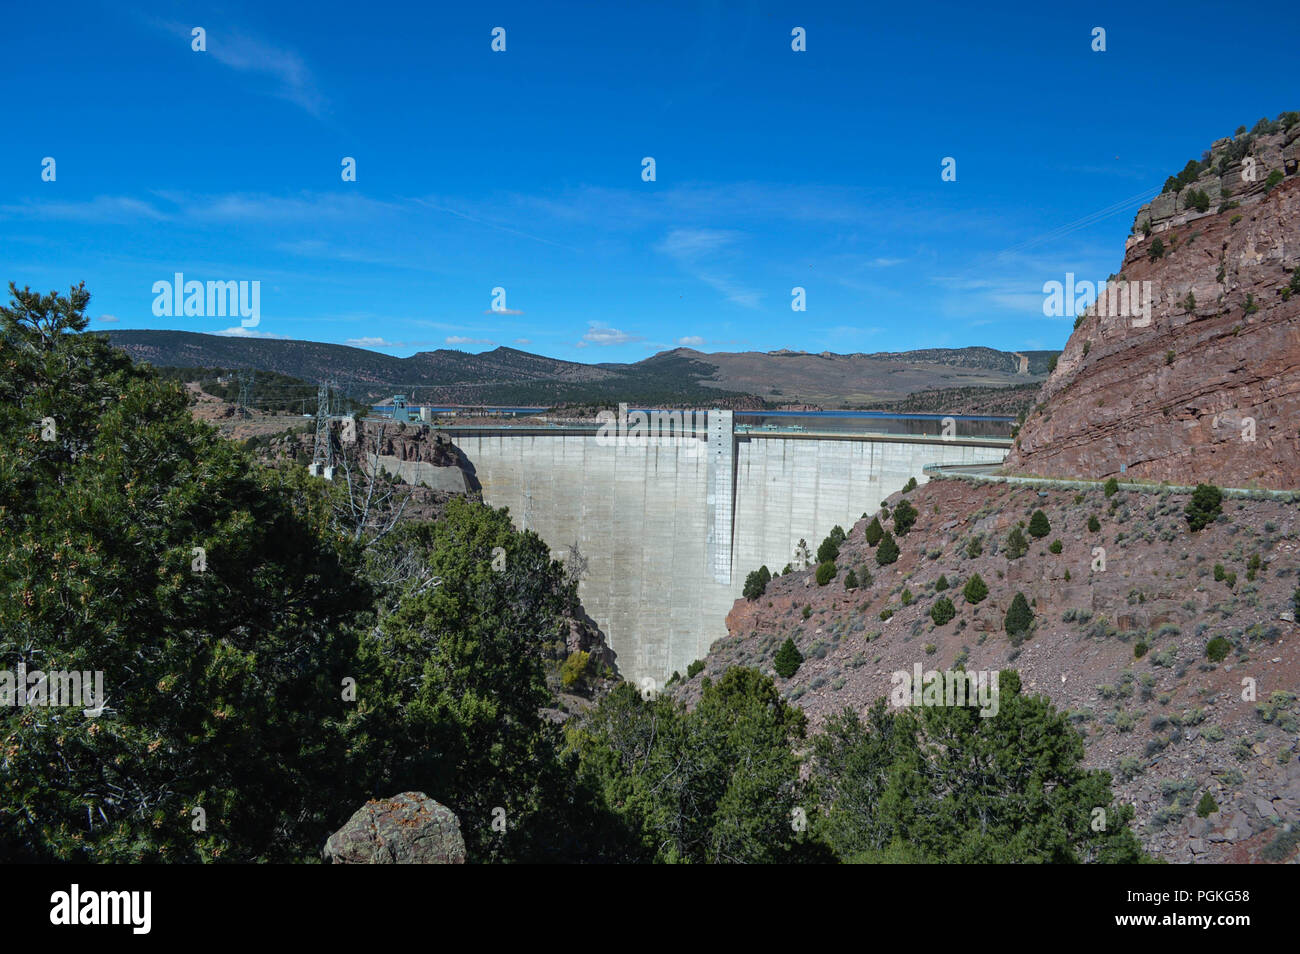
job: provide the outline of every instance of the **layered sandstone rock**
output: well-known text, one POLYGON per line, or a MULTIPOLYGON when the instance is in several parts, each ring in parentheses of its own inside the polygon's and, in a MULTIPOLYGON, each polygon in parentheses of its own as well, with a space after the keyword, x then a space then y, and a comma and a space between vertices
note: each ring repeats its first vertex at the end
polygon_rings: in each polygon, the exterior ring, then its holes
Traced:
POLYGON ((1286 489, 1300 487, 1300 294, 1291 286, 1300 262, 1300 175, 1296 174, 1297 125, 1260 146, 1261 158, 1290 173, 1265 193, 1268 167, 1232 199, 1241 205, 1202 213, 1179 210, 1184 194, 1166 193, 1139 213, 1117 282, 1137 296, 1107 292, 1080 320, 1006 461, 1009 471, 1047 476, 1101 478, 1115 475, 1181 484, 1204 483, 1286 489), (1148 236, 1143 227, 1149 216, 1158 216, 1148 236), (1163 206, 1178 203, 1167 216, 1163 206))

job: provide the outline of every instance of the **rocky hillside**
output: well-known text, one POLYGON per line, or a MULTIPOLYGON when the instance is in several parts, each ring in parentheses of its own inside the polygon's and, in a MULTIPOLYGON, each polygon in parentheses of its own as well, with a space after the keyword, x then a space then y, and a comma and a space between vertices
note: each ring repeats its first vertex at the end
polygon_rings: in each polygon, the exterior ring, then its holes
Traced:
POLYGON ((1189 496, 1168 492, 1048 489, 947 479, 925 483, 905 497, 919 513, 895 563, 881 567, 865 538, 866 518, 853 527, 840 548, 835 579, 819 587, 811 569, 773 578, 760 598, 738 601, 727 620, 730 635, 713 645, 704 668, 676 690, 694 699, 703 680, 738 664, 773 672, 776 652, 789 637, 805 659, 795 673, 777 685, 817 723, 847 705, 859 711, 891 692, 893 672, 964 667, 969 671, 1018 669, 1028 690, 1048 695, 1085 736, 1089 764, 1114 774, 1117 793, 1137 807, 1136 831, 1148 849, 1168 861, 1235 862, 1295 858, 1300 822, 1300 716, 1300 635, 1293 606, 1300 555, 1300 510, 1294 502, 1225 499, 1220 519, 1194 534, 1183 514, 1189 496), (1008 636, 1003 623, 1016 594, 1023 594, 1034 617, 1025 636, 1008 636), (989 595, 978 603, 963 596, 964 585, 977 573, 986 582, 989 595), (937 625, 931 611, 942 597, 952 602, 955 618, 937 625), (1040 508, 1048 521, 1046 536, 1027 533, 1032 514, 1040 508), (1022 557, 1008 549, 1008 538, 1017 527, 1029 544, 1022 557), (1094 570, 1098 546, 1105 549, 1104 570, 1094 570), (1243 700, 1245 679, 1253 680, 1254 696, 1243 700), (863 585, 846 588, 849 569, 863 585))
POLYGON ((1138 213, 1116 283, 1080 319, 1007 461, 1009 469, 1028 474, 1100 478, 1125 473, 1126 477, 1189 484, 1205 481, 1227 486, 1300 487, 1300 174, 1300 120, 1289 125, 1260 123, 1256 132, 1218 141, 1138 213))

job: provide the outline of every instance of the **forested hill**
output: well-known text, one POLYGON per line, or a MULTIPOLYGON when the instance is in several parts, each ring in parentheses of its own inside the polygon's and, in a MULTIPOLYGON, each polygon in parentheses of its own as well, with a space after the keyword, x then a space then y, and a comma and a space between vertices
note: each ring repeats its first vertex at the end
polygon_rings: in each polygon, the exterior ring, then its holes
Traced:
POLYGON ((177 331, 124 330, 108 332, 110 342, 136 359, 161 367, 253 368, 314 382, 336 380, 358 397, 414 392, 417 399, 437 402, 542 405, 627 402, 675 405, 720 405, 746 409, 808 402, 828 407, 873 405, 904 399, 915 392, 946 388, 994 388, 1038 382, 1046 371, 1052 352, 1005 352, 983 347, 849 355, 792 351, 706 353, 681 347, 632 363, 582 364, 503 347, 477 354, 444 348, 401 358, 351 346, 306 341, 219 336, 177 331))

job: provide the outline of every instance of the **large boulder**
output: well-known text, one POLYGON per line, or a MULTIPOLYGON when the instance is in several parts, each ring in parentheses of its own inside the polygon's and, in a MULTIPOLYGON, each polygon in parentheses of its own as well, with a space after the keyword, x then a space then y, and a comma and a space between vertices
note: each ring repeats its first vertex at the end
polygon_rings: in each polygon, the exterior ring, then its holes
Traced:
POLYGON ((464 864, 466 859, 466 849, 457 817, 451 810, 420 792, 406 792, 390 798, 371 800, 353 815, 346 824, 327 839, 323 854, 326 863, 347 864, 464 864))

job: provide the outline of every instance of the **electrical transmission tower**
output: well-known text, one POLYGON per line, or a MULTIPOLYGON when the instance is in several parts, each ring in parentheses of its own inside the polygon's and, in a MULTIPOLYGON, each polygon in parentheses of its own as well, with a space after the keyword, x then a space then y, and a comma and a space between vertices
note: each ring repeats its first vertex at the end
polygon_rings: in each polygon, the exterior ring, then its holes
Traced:
POLYGON ((313 475, 332 479, 332 452, 329 427, 330 411, 330 384, 322 382, 318 388, 318 406, 317 410, 313 459, 309 472, 313 475))
POLYGON ((255 371, 251 369, 237 369, 236 374, 239 389, 238 406, 250 411, 253 397, 253 391, 255 380, 255 371))

